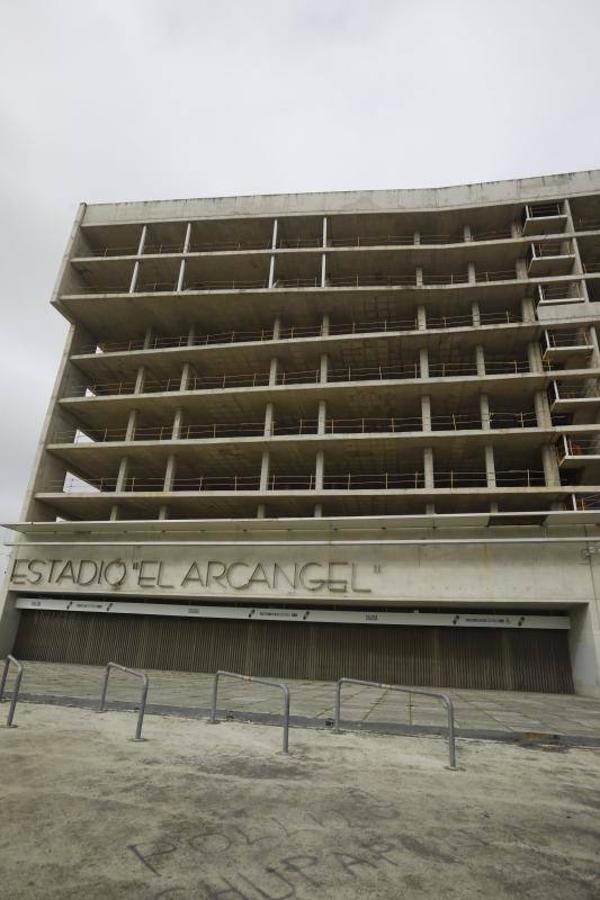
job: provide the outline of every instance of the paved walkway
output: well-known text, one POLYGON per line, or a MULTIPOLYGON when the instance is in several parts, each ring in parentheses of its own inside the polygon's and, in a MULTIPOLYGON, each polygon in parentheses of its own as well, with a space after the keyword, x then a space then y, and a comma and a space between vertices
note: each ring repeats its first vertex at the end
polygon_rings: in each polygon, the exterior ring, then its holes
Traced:
MULTIPOLYGON (((472 690, 446 689, 454 701, 456 726, 462 731, 493 732, 503 734, 534 732, 595 738, 600 744, 600 700, 568 695, 472 690)), ((443 706, 431 698, 411 694, 411 705, 406 695, 347 684, 343 689, 342 719, 355 721, 363 727, 376 724, 400 727, 444 726, 446 718, 443 706)), ((101 667, 37 662, 26 662, 21 689, 23 698, 60 702, 79 701, 88 706, 99 698, 103 672, 101 667)), ((170 712, 185 711, 200 714, 210 707, 213 678, 209 674, 157 671, 149 671, 150 687, 148 700, 150 708, 161 707, 170 712)), ((281 692, 259 684, 248 684, 226 679, 219 688, 219 710, 259 714, 259 718, 279 714, 281 710, 281 692)), ((292 716, 323 724, 334 715, 335 684, 329 682, 289 681, 292 716)), ((135 703, 139 695, 137 684, 128 676, 113 671, 109 687, 109 700, 135 703)), ((13 684, 10 678, 7 689, 13 684)))

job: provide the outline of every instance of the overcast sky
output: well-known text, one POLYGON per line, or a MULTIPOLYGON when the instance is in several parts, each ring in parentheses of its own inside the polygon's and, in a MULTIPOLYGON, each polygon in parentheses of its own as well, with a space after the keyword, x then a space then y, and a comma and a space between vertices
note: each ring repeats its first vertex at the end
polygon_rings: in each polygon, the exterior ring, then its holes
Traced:
POLYGON ((600 0, 229 0, 0 0, 0 248, 2 317, 0 321, 1 412, 0 523, 19 517, 22 497, 67 326, 47 303, 77 203, 254 193, 435 186, 587 169, 600 166, 600 0))

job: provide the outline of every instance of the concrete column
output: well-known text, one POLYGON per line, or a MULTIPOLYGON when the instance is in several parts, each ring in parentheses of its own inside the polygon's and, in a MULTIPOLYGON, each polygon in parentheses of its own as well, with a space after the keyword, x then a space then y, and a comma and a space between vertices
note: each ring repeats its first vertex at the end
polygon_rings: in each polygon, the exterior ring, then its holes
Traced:
POLYGON ((122 457, 120 461, 116 483, 116 487, 115 489, 117 493, 122 492, 126 489, 126 482, 128 477, 129 465, 129 461, 128 457, 122 457))
POLYGON ((119 504, 113 504, 111 507, 109 519, 111 521, 115 521, 119 519, 119 515, 120 509, 119 504))
POLYGON ((589 326, 589 334, 593 349, 590 362, 591 367, 596 368, 600 367, 600 349, 598 337, 598 331, 596 326, 589 326))
POLYGON ((330 319, 329 314, 325 313, 322 318, 321 333, 322 337, 326 337, 329 336, 330 328, 330 319))
POLYGON ((146 329, 144 338, 143 349, 147 350, 151 348, 153 339, 153 330, 152 326, 148 326, 146 329))
POLYGON ((523 322, 534 322, 536 319, 535 305, 533 301, 530 297, 525 297, 521 302, 521 316, 523 322))
POLYGON ((327 383, 328 377, 328 358, 327 354, 322 354, 320 358, 319 383, 327 383))
POLYGON ((145 366, 140 366, 137 373, 134 390, 134 394, 138 394, 143 393, 144 388, 145 372, 145 366))
POLYGON ((135 432, 137 421, 138 413, 137 409, 132 409, 129 413, 128 421, 126 429, 125 441, 129 442, 134 440, 135 432))
POLYGON ((485 367, 485 354, 484 349, 482 345, 477 345, 475 348, 475 356, 477 372, 477 375, 481 377, 485 376, 486 372, 485 367))
POLYGON ((274 320, 273 327, 273 331, 272 340, 279 340, 281 332, 281 319, 278 315, 274 320))
POLYGON ((317 434, 322 435, 326 433, 327 412, 327 408, 326 401, 320 399, 318 406, 318 425, 317 434))
POLYGON ((325 249, 328 244, 328 222, 327 217, 323 217, 322 240, 322 245, 325 249))
POLYGON ((528 353, 528 360, 529 368, 532 373, 539 373, 543 372, 543 367, 541 353, 539 344, 536 342, 530 342, 527 349, 528 353))
POLYGON ((189 389, 190 378, 191 374, 191 367, 190 363, 186 363, 183 365, 182 372, 180 382, 179 391, 185 391, 189 389))
POLYGON ((186 226, 186 231, 184 240, 183 251, 184 254, 188 254, 190 246, 191 240, 192 223, 188 222, 186 226))
POLYGON ((463 238, 465 242, 472 241, 473 239, 472 234, 472 230, 470 225, 465 225, 463 229, 463 238))
POLYGON ((270 437, 273 435, 274 415, 274 405, 272 402, 268 402, 265 409, 264 432, 264 437, 270 437))
POLYGON ((131 294, 135 292, 137 284, 140 266, 139 261, 135 261, 129 287, 129 293, 131 294))
POLYGON ((168 509, 167 505, 162 504, 159 508, 158 516, 158 520, 167 520, 168 518, 168 509))
POLYGON ((257 509, 256 518, 260 519, 264 519, 266 516, 266 505, 263 503, 261 503, 257 505, 257 509))
POLYGON ((519 280, 527 280, 528 276, 527 266, 527 262, 526 258, 518 258, 516 261, 516 278, 519 280))
POLYGON ((314 505, 313 510, 313 517, 317 518, 321 518, 323 514, 323 507, 321 503, 318 503, 314 505))
POLYGON ((173 486, 176 469, 176 457, 173 455, 169 455, 167 461, 163 486, 163 492, 169 492, 173 490, 173 486))
POLYGON ((270 455, 268 451, 264 451, 261 459, 260 482, 259 489, 262 493, 269 489, 270 465, 270 455))
POLYGON ((147 225, 143 225, 141 232, 137 250, 137 255, 140 256, 144 253, 145 244, 147 235, 147 225))
POLYGON ((196 329, 194 324, 192 324, 189 329, 187 339, 187 346, 194 346, 195 342, 195 333, 196 329))
POLYGON ((434 489, 435 485, 434 472, 434 465, 433 448, 425 448, 423 452, 424 476, 424 485, 426 489, 434 489))
POLYGON ((426 330, 427 326, 426 308, 420 304, 417 309, 417 330, 426 330))
POLYGON ((420 233, 419 231, 415 231, 413 234, 413 241, 414 245, 418 246, 421 242, 421 238, 420 233))
POLYGON ((480 308, 478 302, 472 302, 472 323, 473 327, 478 327, 481 325, 480 308))
POLYGON ((275 281, 275 256, 271 255, 269 264, 268 287, 273 288, 275 281))
POLYGON ((323 490, 324 470, 324 451, 320 450, 316 452, 315 469, 315 490, 319 491, 323 490))
POLYGON ((521 235, 521 224, 517 221, 513 221, 511 224, 511 239, 518 239, 521 235))
POLYGON ((417 266, 416 269, 416 286, 418 287, 422 287, 423 285, 423 269, 421 266, 417 266))
POLYGON ((278 358, 272 358, 270 362, 269 375, 269 386, 273 386, 277 385, 278 375, 278 358))
POLYGON ((179 271, 176 286, 176 291, 179 292, 183 289, 185 274, 186 259, 182 259, 180 263, 179 271))
POLYGON ((431 410, 431 398, 428 396, 421 396, 421 408, 422 430, 429 433, 432 429, 431 410))
POLYGON ((574 684, 576 693, 586 696, 600 697, 600 604, 598 598, 600 594, 600 561, 597 554, 591 554, 588 559, 591 583, 593 588, 593 599, 587 604, 570 610, 571 629, 568 631, 574 684))
POLYGON ((468 284, 476 284, 476 271, 474 262, 469 262, 467 267, 468 275, 468 284))
POLYGON ((534 406, 538 428, 546 429, 550 427, 552 423, 549 403, 547 395, 544 391, 537 391, 534 395, 534 406))
POLYGON ((274 250, 277 248, 278 234, 278 220, 276 217, 273 221, 272 234, 271 245, 271 249, 274 250))
POLYGON ((489 397, 485 394, 480 394, 480 408, 481 424, 482 430, 491 430, 491 420, 489 404, 489 397))
POLYGON ((426 504, 425 511, 426 515, 435 515, 436 510, 435 509, 435 504, 431 503, 427 503, 429 504, 426 504))
POLYGON ((429 357, 427 348, 420 348, 419 353, 419 370, 421 378, 429 378, 429 357))
POLYGON ((182 435, 183 413, 183 408, 177 408, 175 412, 174 417, 171 436, 172 440, 176 440, 180 439, 182 435))
POLYGON ((499 506, 497 502, 491 502, 490 505, 490 513, 493 514, 498 513, 499 509, 499 506))
POLYGON ((321 257, 321 286, 322 288, 326 287, 327 283, 327 257, 324 252, 321 257))
POLYGON ((556 451, 553 445, 549 444, 542 447, 542 460, 546 486, 550 487, 559 486, 561 482, 556 451))
POLYGON ((485 447, 485 460, 486 482, 488 488, 496 488, 496 483, 494 453, 493 447, 489 445, 485 447))

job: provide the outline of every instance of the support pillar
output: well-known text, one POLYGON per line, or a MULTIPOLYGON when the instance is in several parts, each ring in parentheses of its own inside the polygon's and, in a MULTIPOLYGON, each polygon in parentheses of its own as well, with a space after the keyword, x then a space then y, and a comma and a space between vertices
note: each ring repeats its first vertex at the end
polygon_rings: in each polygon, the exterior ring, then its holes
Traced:
POLYGON ((469 262, 467 267, 468 277, 468 284, 476 284, 476 271, 474 262, 469 262))
POLYGON ((485 447, 485 462, 486 480, 487 488, 496 488, 496 482, 494 452, 493 446, 489 445, 485 447))
POLYGON ((484 349, 482 345, 477 345, 475 348, 475 357, 477 373, 478 376, 481 377, 485 376, 486 372, 485 367, 485 354, 484 349))
POLYGON ((426 330, 427 326, 426 308, 420 304, 417 309, 417 328, 420 332, 426 330))
POLYGON ((320 399, 318 406, 318 421, 317 434, 322 435, 326 433, 327 413, 327 408, 326 401, 320 399))
POLYGON ((138 413, 138 409, 132 409, 129 413, 127 426, 126 428, 125 441, 128 442, 133 441, 135 436, 135 431, 137 423, 138 413))
POLYGON ((163 492, 172 492, 176 470, 176 457, 172 454, 168 456, 163 485, 163 492))
POLYGON ((325 313, 322 318, 321 333, 321 337, 328 337, 330 332, 330 319, 329 314, 325 313))
POLYGON ((276 341, 280 340, 281 330, 281 319, 278 315, 274 321, 273 325, 272 334, 272 340, 276 341))
POLYGON ((429 433, 432 429, 431 410, 431 400, 430 396, 421 396, 421 408, 422 430, 429 433))
POLYGON ((269 373, 269 386, 273 386, 277 385, 278 379, 278 358, 272 358, 270 362, 269 373))
POLYGON ((327 284, 327 257, 324 252, 321 257, 321 287, 325 288, 327 284))
POLYGON ((328 379, 328 358, 327 354, 322 354, 320 358, 319 378, 319 382, 323 384, 327 383, 328 379))
POLYGON ((315 469, 315 490, 319 491, 323 491, 324 475, 324 451, 320 450, 316 452, 315 469))
POLYGON ((271 254, 269 265, 268 288, 273 288, 275 281, 275 256, 271 254))
POLYGON ((489 403, 489 398, 487 394, 480 394, 480 410, 481 426, 482 430, 491 430, 491 419, 489 403))
POLYGON ((115 490, 118 494, 126 490, 129 467, 129 461, 128 457, 122 457, 120 461, 117 477, 115 490))
POLYGON ((424 485, 425 489, 434 489, 435 485, 434 470, 434 465, 433 448, 425 448, 423 452, 424 476, 424 485))
POLYGON ((145 371, 145 366, 140 366, 137 373, 134 389, 134 394, 138 394, 143 393, 144 389, 145 371))
POLYGON ((419 370, 420 378, 429 378, 429 356, 427 348, 421 348, 419 351, 419 370))
POLYGON ((189 388, 190 379, 191 375, 191 367, 190 363, 185 363, 183 366, 180 382, 179 391, 187 391, 189 388))
POLYGON ((537 391, 534 396, 534 406, 536 417, 537 427, 543 429, 547 429, 552 426, 552 422, 550 408, 547 395, 544 391, 537 391))
POLYGON ((472 304, 472 323, 473 327, 479 327, 481 324, 481 320, 479 303, 475 301, 472 304))
POLYGON ((262 492, 266 492, 269 488, 270 470, 270 455, 268 451, 264 451, 262 455, 261 464, 259 490, 262 492))
POLYGON ((183 414, 183 408, 177 408, 175 412, 174 417, 171 436, 172 440, 177 440, 181 439, 182 434, 183 414))
POLYGON ((533 373, 539 373, 543 372, 543 366, 540 348, 539 344, 536 342, 530 342, 527 347, 529 370, 533 373))
POLYGON ((555 447, 551 444, 547 444, 542 447, 542 459, 545 481, 547 487, 554 487, 561 485, 559 466, 555 447))
POLYGON ((272 437, 273 433, 274 419, 274 404, 271 402, 267 402, 265 410, 264 429, 264 437, 272 437))

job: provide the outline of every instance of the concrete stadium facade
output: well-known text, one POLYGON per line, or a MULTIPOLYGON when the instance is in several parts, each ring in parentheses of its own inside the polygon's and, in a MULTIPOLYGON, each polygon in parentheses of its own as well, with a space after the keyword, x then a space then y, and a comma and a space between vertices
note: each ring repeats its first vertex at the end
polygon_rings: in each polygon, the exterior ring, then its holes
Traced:
POLYGON ((51 301, 71 323, 20 521, 8 524, 16 537, 1 605, 0 650, 30 658, 209 671, 218 667, 266 675, 310 678, 361 677, 405 683, 600 694, 599 562, 600 524, 600 171, 437 189, 258 196, 80 206, 51 301))

